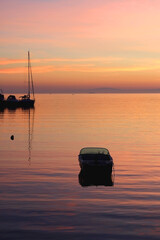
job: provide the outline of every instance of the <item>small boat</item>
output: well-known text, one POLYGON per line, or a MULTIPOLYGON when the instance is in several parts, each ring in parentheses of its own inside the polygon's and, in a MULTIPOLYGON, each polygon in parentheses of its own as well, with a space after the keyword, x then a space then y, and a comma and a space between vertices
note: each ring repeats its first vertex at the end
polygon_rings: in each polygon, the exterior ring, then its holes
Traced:
POLYGON ((28 50, 28 92, 27 94, 20 97, 19 100, 19 107, 26 108, 30 107, 34 107, 35 100, 34 91, 33 79, 31 65, 30 57, 30 53, 28 50), (32 100, 31 97, 31 92, 33 96, 32 95, 32 100))
POLYGON ((108 150, 109 149, 104 148, 90 147, 85 147, 87 148, 82 148, 80 151, 79 158, 79 162, 81 169, 94 169, 92 168, 101 169, 106 169, 110 174, 112 173, 113 161, 113 160, 108 150))
POLYGON ((4 95, 2 89, 0 89, 0 102, 3 101, 4 101, 4 95))
POLYGON ((4 106, 4 95, 1 89, 0 90, 0 108, 3 108, 4 106))
POLYGON ((6 101, 5 99, 4 102, 5 107, 12 108, 17 108, 19 103, 20 102, 16 99, 15 95, 9 95, 6 101))

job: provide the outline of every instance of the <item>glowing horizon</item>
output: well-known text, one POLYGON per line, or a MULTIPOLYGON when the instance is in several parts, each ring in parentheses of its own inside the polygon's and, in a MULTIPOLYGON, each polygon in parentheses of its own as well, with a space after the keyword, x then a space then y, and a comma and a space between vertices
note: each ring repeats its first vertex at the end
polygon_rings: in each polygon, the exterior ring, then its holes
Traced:
POLYGON ((6 0, 1 3, 0 15, 1 25, 1 37, 0 41, 1 45, 0 68, 0 87, 6 92, 14 91, 17 92, 22 91, 26 88, 27 68, 27 52, 29 48, 31 52, 31 61, 34 80, 36 87, 36 92, 72 92, 103 91, 103 89, 116 89, 132 91, 149 90, 159 91, 160 87, 160 59, 159 55, 160 51, 159 42, 160 35, 158 31, 160 18, 158 10, 160 6, 160 2, 156 0, 152 2, 149 0, 142 1, 134 0, 129 1, 123 0, 102 0, 98 1, 84 0, 80 2, 76 0, 49 0, 45 1, 41 0, 31 1, 21 0, 6 0))

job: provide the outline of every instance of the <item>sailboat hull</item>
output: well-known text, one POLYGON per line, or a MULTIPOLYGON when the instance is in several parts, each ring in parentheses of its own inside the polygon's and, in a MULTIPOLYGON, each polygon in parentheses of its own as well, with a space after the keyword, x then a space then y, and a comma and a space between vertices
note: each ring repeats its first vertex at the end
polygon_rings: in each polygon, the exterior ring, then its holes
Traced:
POLYGON ((19 100, 19 107, 25 108, 34 107, 35 100, 29 99, 21 99, 23 100, 19 100))
POLYGON ((29 100, 25 100, 9 101, 6 100, 0 101, 0 109, 7 108, 15 109, 16 108, 20 108, 18 107, 23 108, 33 108, 34 106, 35 100, 27 99, 29 100))

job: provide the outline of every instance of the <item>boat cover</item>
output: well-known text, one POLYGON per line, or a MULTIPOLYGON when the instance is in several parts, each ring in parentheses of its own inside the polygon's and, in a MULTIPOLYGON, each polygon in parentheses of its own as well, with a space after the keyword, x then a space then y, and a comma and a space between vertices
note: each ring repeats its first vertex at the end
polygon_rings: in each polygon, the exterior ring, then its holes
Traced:
POLYGON ((109 155, 109 151, 105 148, 90 147, 85 147, 87 148, 83 148, 80 150, 80 154, 102 154, 109 155))

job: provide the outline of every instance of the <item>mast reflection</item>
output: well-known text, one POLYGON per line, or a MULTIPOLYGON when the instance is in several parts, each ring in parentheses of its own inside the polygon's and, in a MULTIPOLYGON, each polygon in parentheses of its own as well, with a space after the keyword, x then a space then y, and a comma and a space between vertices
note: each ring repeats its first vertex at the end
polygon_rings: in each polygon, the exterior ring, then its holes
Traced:
POLYGON ((28 160, 30 166, 31 164, 31 157, 32 145, 33 137, 34 123, 34 119, 35 109, 34 107, 32 108, 23 108, 23 112, 24 110, 26 114, 28 111, 28 160))
MULTIPOLYGON (((29 107, 31 108, 13 108, 15 109, 7 108, 0 108, 0 120, 3 121, 5 120, 5 117, 13 122, 13 119, 18 119, 18 122, 22 121, 21 116, 22 118, 22 114, 23 115, 26 121, 25 120, 24 125, 25 127, 27 123, 27 128, 23 128, 28 130, 25 135, 24 133, 24 140, 25 142, 27 141, 27 147, 26 144, 25 144, 25 148, 27 148, 27 157, 29 164, 30 165, 31 165, 31 161, 32 145, 33 137, 34 133, 34 122, 35 108, 33 107, 29 107), (27 139, 26 138, 27 135, 27 139)), ((15 127, 15 131, 13 127, 13 131, 10 134, 11 138, 13 136, 11 135, 12 133, 14 137, 15 135, 17 140, 17 137, 16 133, 17 129, 15 127)))

